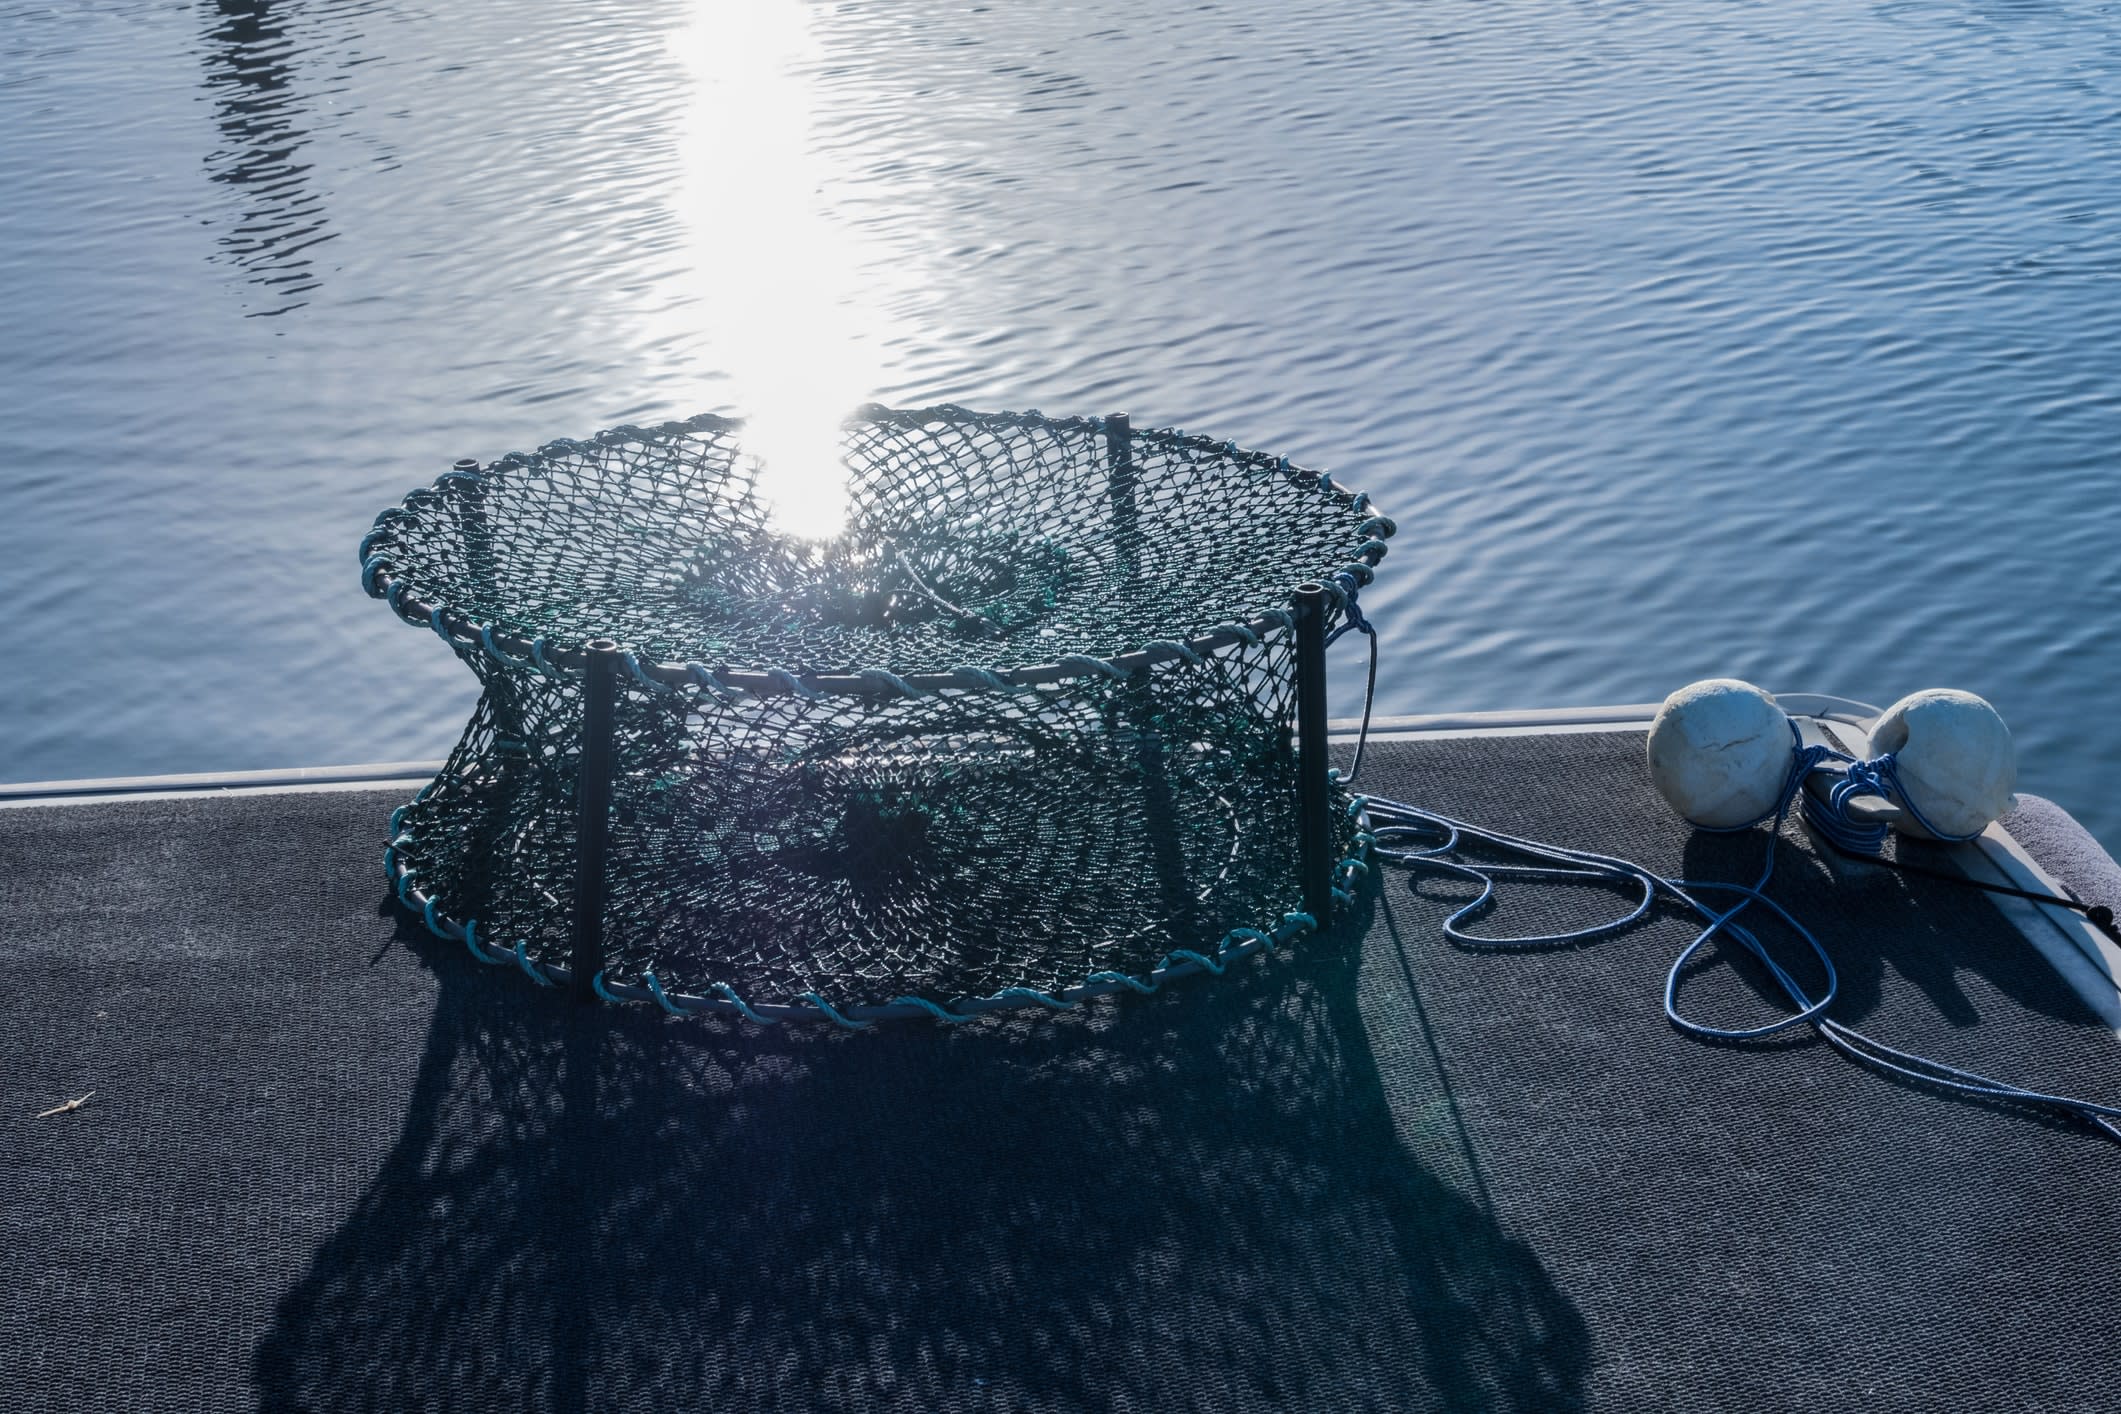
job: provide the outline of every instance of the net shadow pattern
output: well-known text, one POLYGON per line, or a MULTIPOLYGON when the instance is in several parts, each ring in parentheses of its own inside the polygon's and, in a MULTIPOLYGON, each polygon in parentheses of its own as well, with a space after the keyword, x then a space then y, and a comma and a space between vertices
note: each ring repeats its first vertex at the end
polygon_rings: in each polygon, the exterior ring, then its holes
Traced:
MULTIPOLYGON (((1299 891, 1292 590, 1309 579, 1332 584, 1329 625, 1346 613, 1393 529, 1358 496, 1276 458, 1173 432, 1111 434, 1096 420, 870 408, 846 424, 854 512, 846 533, 825 543, 773 530, 733 423, 713 418, 567 444, 447 477, 381 519, 362 552, 371 590, 445 637, 485 688, 473 718, 439 777, 394 819, 388 858, 398 892, 445 934, 474 930, 473 950, 544 976, 570 965, 585 686, 568 659, 602 637, 618 642, 632 671, 619 677, 602 982, 608 987, 777 1008, 805 1001, 854 1012, 1126 985, 1225 955, 1235 939, 1290 934, 1299 891), (965 686, 913 687, 909 676, 970 672, 965 686), (834 673, 867 690, 831 690, 834 673)), ((1356 853, 1356 821, 1337 810, 1337 854, 1356 853)))

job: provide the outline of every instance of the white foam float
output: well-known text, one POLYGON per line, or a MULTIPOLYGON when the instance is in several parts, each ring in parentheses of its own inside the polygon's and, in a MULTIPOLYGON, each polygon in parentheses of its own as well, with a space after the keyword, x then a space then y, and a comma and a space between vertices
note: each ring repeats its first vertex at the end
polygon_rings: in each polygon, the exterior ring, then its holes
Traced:
MULTIPOLYGON (((1928 689, 1907 695, 1884 712, 1870 730, 1865 754, 1873 764, 1890 755, 1898 800, 1865 791, 1840 808, 1855 820, 1871 820, 1920 838, 1973 836, 2007 812, 2015 802, 2016 760, 2010 732, 1992 705, 1974 694, 1955 689, 1928 689)), ((1758 820, 1779 806, 1800 741, 1789 716, 1770 693, 1738 679, 1709 679, 1684 686, 1665 700, 1650 729, 1646 751, 1653 785, 1678 814, 1697 825, 1727 830, 1758 820)), ((1822 802, 1840 777, 1840 766, 1821 766, 1809 785, 1822 802)), ((1832 745, 1831 739, 1815 731, 1801 733, 1802 745, 1832 745)))
MULTIPOLYGON (((2014 744, 2009 729, 1993 706, 1977 695, 1954 689, 1927 689, 1910 694, 1889 707, 1869 732, 1867 754, 1873 759, 1889 754, 1895 758, 1898 780, 1907 805, 1938 832, 1955 838, 1977 834, 2009 810, 2015 802, 2016 765, 2014 744)), ((1894 827, 1914 836, 1930 837, 1930 832, 1909 812, 1903 810, 1894 827)))
POLYGON ((1742 680, 1723 678, 1694 682, 1669 695, 1651 725, 1647 745, 1649 770, 1656 789, 1678 814, 1696 824, 1712 828, 1735 828, 1775 810, 1791 769, 1794 741, 1788 716, 1770 693, 1742 680))

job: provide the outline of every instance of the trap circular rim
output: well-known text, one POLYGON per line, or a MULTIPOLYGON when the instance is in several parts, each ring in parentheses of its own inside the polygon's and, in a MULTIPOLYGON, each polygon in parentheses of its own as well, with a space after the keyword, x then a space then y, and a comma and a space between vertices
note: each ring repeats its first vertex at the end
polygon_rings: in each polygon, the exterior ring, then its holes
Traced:
MULTIPOLYGON (((1124 994, 1153 995, 1167 982, 1205 973, 1220 976, 1235 962, 1321 929, 1321 920, 1292 909, 1270 928, 1236 927, 1224 934, 1210 953, 1184 948, 1171 949, 1153 969, 1141 973, 1101 972, 1054 991, 1015 985, 985 996, 962 996, 942 1001, 906 994, 887 1001, 838 1005, 815 991, 785 1000, 752 1002, 726 983, 713 986, 711 995, 667 991, 652 970, 642 983, 607 984, 601 971, 590 979, 593 992, 605 1002, 651 1004, 674 1016, 724 1016, 769 1026, 783 1022, 830 1022, 847 1030, 866 1030, 880 1022, 927 1019, 947 1026, 994 1013, 1041 1006, 1048 1012, 1074 1011, 1087 1001, 1124 994)), ((523 942, 497 949, 479 939, 476 920, 458 920, 442 908, 443 900, 421 884, 419 870, 404 857, 419 841, 399 829, 410 804, 393 813, 392 842, 384 851, 385 880, 396 901, 419 916, 430 934, 443 941, 463 943, 475 959, 490 966, 515 965, 540 988, 566 989, 575 983, 574 970, 566 962, 541 963, 530 957, 523 942)), ((1335 908, 1352 905, 1358 884, 1368 873, 1373 834, 1365 796, 1342 789, 1342 810, 1354 829, 1347 852, 1332 867, 1335 908)))
MULTIPOLYGON (((612 644, 627 671, 644 686, 759 695, 920 697, 941 691, 1013 691, 1092 676, 1123 678, 1160 662, 1197 661, 1222 649, 1293 631, 1293 615, 1274 608, 1243 622, 1220 623, 1181 639, 1158 638, 1107 659, 1078 653, 1027 666, 961 665, 942 672, 894 673, 880 666, 844 673, 799 672, 779 666, 745 668, 645 659, 624 644, 612 644)), ((429 628, 458 652, 483 653, 508 667, 552 677, 578 677, 587 671, 591 652, 585 647, 552 646, 542 637, 529 639, 413 593, 407 581, 391 574, 392 524, 430 503, 485 486, 488 477, 596 448, 643 444, 703 431, 737 433, 744 420, 708 413, 647 428, 625 423, 585 439, 555 439, 532 453, 511 453, 479 469, 460 464, 380 513, 360 546, 362 587, 411 625, 429 628)), ((1344 488, 1329 476, 1221 439, 1170 428, 1130 428, 1131 437, 1164 447, 1250 458, 1269 463, 1291 482, 1339 500, 1351 514, 1370 513, 1355 529, 1363 540, 1340 563, 1321 566, 1316 575, 1337 611, 1351 593, 1370 583, 1397 527, 1392 518, 1373 512, 1367 493, 1344 488)), ((1037 411, 982 413, 951 403, 901 410, 873 403, 858 408, 846 421, 909 424, 1000 420, 1071 431, 1104 431, 1110 418, 1047 416, 1037 411)), ((611 640, 591 638, 600 647, 611 640)))

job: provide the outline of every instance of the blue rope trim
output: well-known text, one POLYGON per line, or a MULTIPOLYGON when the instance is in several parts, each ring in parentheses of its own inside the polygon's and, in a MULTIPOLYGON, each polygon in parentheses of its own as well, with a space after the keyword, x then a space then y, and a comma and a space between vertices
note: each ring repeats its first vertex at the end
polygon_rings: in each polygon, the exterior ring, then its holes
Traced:
POLYGON ((773 668, 766 671, 766 676, 786 689, 806 701, 816 701, 822 695, 808 686, 795 674, 784 668, 773 668))
POLYGON ((492 626, 481 626, 478 634, 480 642, 487 654, 504 665, 521 670, 536 670, 537 664, 528 659, 519 659, 503 651, 494 640, 492 626))
POLYGON ((656 693, 667 695, 676 693, 680 690, 644 670, 637 655, 629 651, 621 654, 621 660, 631 677, 645 688, 656 693))
MULTIPOLYGON (((1155 994, 1176 963, 1189 963, 1213 976, 1223 974, 1231 962, 1318 927, 1311 914, 1293 911, 1283 915, 1281 926, 1273 933, 1247 926, 1232 928, 1219 942, 1214 957, 1187 948, 1168 952, 1150 975, 1140 976, 1109 970, 1089 974, 1075 989, 1076 997, 1063 996, 1027 986, 1005 988, 981 1000, 960 1000, 957 1011, 932 1000, 907 994, 891 998, 889 1005, 913 1008, 940 1024, 952 1025, 973 1020, 986 1011, 1034 1003, 1050 1011, 1073 1011, 1100 988, 1124 988, 1140 995, 1155 994)), ((396 865, 399 849, 418 845, 415 836, 401 832, 385 850, 385 860, 400 901, 419 912, 430 930, 445 938, 461 939, 476 960, 489 965, 516 964, 542 988, 559 985, 529 956, 526 943, 519 939, 510 950, 492 952, 479 941, 476 919, 459 926, 440 912, 439 898, 429 897, 416 906, 409 895, 417 871, 396 865)), ((652 971, 641 978, 653 1002, 673 1016, 687 1016, 724 1006, 756 1025, 778 1025, 783 1018, 763 1014, 727 983, 713 983, 709 989, 720 1002, 673 998, 652 971)), ((854 1018, 814 991, 797 997, 807 1011, 849 1030, 869 1030, 884 1018, 854 1018)), ((614 1004, 643 1000, 612 991, 602 970, 590 980, 597 997, 614 1004)), ((1335 866, 1342 871, 1359 864, 1371 837, 1358 832, 1354 851, 1335 866)), ((401 825, 409 804, 393 811, 393 826, 401 825)), ((413 801, 423 800, 432 787, 431 782, 413 801)), ((1351 814, 1364 801, 1351 802, 1351 814)))
POLYGON ((1185 643, 1167 639, 1158 639, 1145 644, 1142 651, 1146 653, 1160 651, 1177 657, 1192 666, 1203 666, 1206 662, 1205 657, 1185 643))
POLYGON ((1191 949, 1174 949, 1164 957, 1164 965, 1168 966, 1172 958, 1182 958, 1198 965, 1214 975, 1221 976, 1226 970, 1227 965, 1191 949))
POLYGON ((947 1025, 955 1025, 977 1019, 975 1014, 957 1014, 930 1000, 912 995, 903 995, 893 999, 893 1004, 908 1005, 924 1010, 937 1022, 947 1025))
POLYGON ((883 668, 865 668, 858 675, 863 681, 888 689, 907 699, 916 700, 925 698, 931 695, 913 686, 902 677, 883 668))
POLYGON ((1123 985, 1142 995, 1154 994, 1159 988, 1159 983, 1153 979, 1142 979, 1126 973, 1115 971, 1101 971, 1089 975, 1085 980, 1084 986, 1116 984, 1123 985))
POLYGON ((677 1005, 668 997, 657 976, 652 970, 644 974, 644 980, 656 1003, 672 1016, 686 1016, 685 1010, 677 1005))
POLYGON ((684 666, 686 672, 702 691, 711 696, 723 707, 733 706, 743 694, 741 690, 722 683, 713 671, 697 661, 688 661, 684 666))
POLYGON ((866 1030, 873 1026, 874 1022, 854 1020, 846 1016, 820 995, 814 992, 807 992, 800 995, 799 999, 817 1008, 825 1017, 844 1029, 853 1030, 866 1030))
POLYGON ((1026 986, 1016 986, 1003 989, 993 994, 993 1000, 1013 1000, 1037 1003, 1054 1011, 1069 1011, 1077 1009, 1081 1003, 1054 996, 1038 989, 1026 986))
POLYGON ((758 1025, 769 1026, 778 1024, 778 1019, 765 1016, 758 1012, 736 992, 734 988, 725 983, 716 983, 711 989, 727 1000, 748 1020, 758 1025))
POLYGON ((423 921, 430 933, 439 938, 449 941, 454 941, 462 938, 464 930, 448 920, 440 917, 437 909, 438 899, 430 894, 422 910, 423 921))
POLYGON ((1102 675, 1114 680, 1124 680, 1130 675, 1111 662, 1084 654, 1072 653, 1061 655, 1055 660, 1056 666, 1076 669, 1079 675, 1102 675))
POLYGON ((990 669, 970 666, 959 666, 951 670, 951 675, 987 691, 1004 692, 1020 690, 1019 685, 1011 682, 990 669))
POLYGON ((512 955, 499 955, 488 952, 476 939, 476 920, 468 920, 464 926, 463 939, 472 955, 482 963, 490 965, 504 965, 513 960, 512 955))
POLYGON ((518 939, 513 950, 515 959, 524 972, 541 987, 552 987, 556 985, 528 955, 524 940, 518 939))

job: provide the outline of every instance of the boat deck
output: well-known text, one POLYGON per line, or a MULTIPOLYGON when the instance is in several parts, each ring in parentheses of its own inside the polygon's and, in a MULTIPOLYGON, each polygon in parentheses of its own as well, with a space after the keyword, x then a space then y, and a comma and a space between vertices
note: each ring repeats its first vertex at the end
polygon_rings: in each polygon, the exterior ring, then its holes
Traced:
MULTIPOLYGON (((2110 1409, 2121 1314, 2121 1148, 2084 1128, 1933 1094, 1860 1069, 1811 1039, 1712 1048, 1675 1034, 1659 1012, 1665 968, 1691 931, 1674 916, 1594 947, 1506 956, 1454 950, 1438 926, 1459 885, 1382 870, 1334 934, 1154 997, 956 1027, 758 1029, 569 1003, 433 939, 386 900, 379 867, 384 824, 402 789, 151 797, 0 811, 7 1037, 0 1075, 0 1333, 7 1404, 26 1409, 1214 1409, 2110 1409), (91 1090, 78 1112, 31 1117, 91 1090)), ((1951 883, 1825 860, 1791 827, 1774 891, 1824 936, 1842 970, 1837 1016, 1896 1044, 2048 1089, 2121 1100, 2115 1028, 1987 896, 1951 883)), ((1688 835, 1643 781, 1639 730, 1411 737, 1372 743, 1367 789, 1697 877, 1752 878, 1765 838, 1688 835)), ((1771 1013, 1758 970, 1717 964, 1693 980, 1695 1007, 1738 1024, 1771 1013)), ((1556 886, 1515 891, 1487 927, 1540 927, 1607 902, 1556 886)), ((2113 868, 2053 811, 2030 820, 2057 872, 2113 868)))

